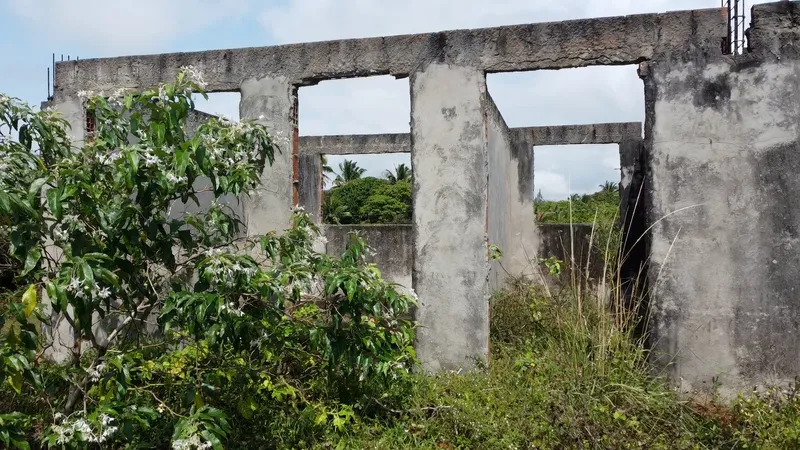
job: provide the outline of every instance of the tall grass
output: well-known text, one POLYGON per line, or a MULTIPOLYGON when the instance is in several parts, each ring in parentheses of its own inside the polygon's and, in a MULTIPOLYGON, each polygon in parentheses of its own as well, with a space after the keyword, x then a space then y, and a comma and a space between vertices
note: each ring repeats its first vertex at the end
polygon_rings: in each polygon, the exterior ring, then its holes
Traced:
POLYGON ((603 230, 596 220, 591 240, 605 248, 603 255, 604 276, 594 284, 589 283, 589 263, 577 268, 574 252, 569 260, 571 277, 560 290, 551 288, 552 275, 547 268, 531 260, 532 278, 512 278, 505 289, 495 294, 490 301, 492 359, 488 367, 465 374, 448 373, 417 378, 405 409, 395 412, 390 422, 363 422, 338 443, 347 448, 584 449, 729 449, 748 448, 783 449, 800 448, 800 397, 793 391, 741 398, 729 404, 682 398, 660 374, 654 374, 648 361, 646 300, 649 294, 647 286, 640 283, 647 265, 638 265, 640 272, 627 281, 622 267, 632 255, 621 244, 630 237, 621 235, 619 229, 603 230), (623 282, 634 283, 628 290, 623 282))

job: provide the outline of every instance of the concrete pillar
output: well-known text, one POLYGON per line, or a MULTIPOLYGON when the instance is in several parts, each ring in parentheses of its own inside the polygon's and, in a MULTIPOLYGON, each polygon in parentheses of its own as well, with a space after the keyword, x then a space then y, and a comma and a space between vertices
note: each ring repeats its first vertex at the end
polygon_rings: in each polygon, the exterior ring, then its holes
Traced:
POLYGON ((286 77, 269 77, 260 79, 246 79, 241 83, 240 119, 256 119, 260 123, 267 125, 269 132, 278 144, 281 151, 275 155, 275 160, 272 166, 267 166, 262 174, 261 185, 250 199, 245 199, 243 218, 249 236, 263 235, 271 231, 281 232, 290 225, 290 210, 297 202, 293 184, 297 147, 296 133, 297 127, 297 100, 296 89, 286 77))
POLYGON ((800 4, 787 2, 754 6, 753 52, 740 58, 685 58, 682 63, 651 63, 646 71, 648 118, 648 184, 652 189, 647 219, 653 225, 650 249, 650 277, 656 354, 685 392, 711 391, 717 382, 723 398, 771 385, 790 386, 800 371, 800 277, 796 276, 800 260, 800 155, 800 57, 796 50, 800 34, 789 18, 800 11, 800 4))
POLYGON ((489 351, 488 277, 490 268, 487 243, 488 171, 485 110, 486 88, 485 74, 474 68, 433 63, 411 75, 411 110, 412 164, 414 175, 414 250, 413 283, 420 300, 417 318, 421 326, 418 334, 417 353, 426 371, 433 371, 473 367, 473 358, 486 359, 489 351))

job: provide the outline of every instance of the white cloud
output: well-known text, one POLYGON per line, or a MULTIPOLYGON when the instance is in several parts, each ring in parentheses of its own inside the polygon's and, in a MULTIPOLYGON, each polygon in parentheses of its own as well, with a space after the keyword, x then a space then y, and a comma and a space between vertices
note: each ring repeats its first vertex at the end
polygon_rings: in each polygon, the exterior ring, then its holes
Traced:
POLYGON ((261 23, 277 41, 286 43, 438 31, 450 29, 470 28, 607 16, 674 10, 719 7, 719 0, 564 0, 557 2, 542 0, 498 0, 491 2, 480 0, 408 0, 400 2, 393 0, 289 0, 265 7, 259 17, 261 23))
POLYGON ((219 116, 223 116, 236 121, 240 120, 239 106, 241 94, 237 92, 222 92, 218 93, 210 93, 207 100, 200 95, 193 95, 196 109, 207 113, 219 116))
POLYGON ((548 171, 535 171, 534 175, 537 182, 540 186, 537 185, 536 192, 541 191, 544 199, 549 200, 559 200, 567 198, 570 193, 570 185, 566 176, 560 173, 548 171))
POLYGON ((398 80, 390 76, 380 76, 367 78, 324 81, 315 86, 303 87, 299 89, 299 130, 301 135, 360 134, 383 133, 410 133, 410 97, 408 79, 398 80))
POLYGON ((103 53, 113 55, 129 53, 141 53, 163 49, 167 43, 177 37, 197 31, 215 22, 244 14, 248 8, 249 0, 43 0, 8 0, 9 8, 12 13, 21 18, 45 37, 63 44, 72 44, 103 53))

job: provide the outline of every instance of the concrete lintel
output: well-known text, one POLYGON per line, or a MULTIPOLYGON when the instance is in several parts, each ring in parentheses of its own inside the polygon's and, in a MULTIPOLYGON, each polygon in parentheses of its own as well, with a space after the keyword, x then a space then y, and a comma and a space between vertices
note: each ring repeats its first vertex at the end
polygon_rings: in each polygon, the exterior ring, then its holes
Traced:
MULTIPOLYGON (((520 127, 510 128, 511 133, 517 140, 535 145, 605 144, 616 143, 631 140, 642 140, 642 123, 637 122, 531 127, 520 127)), ((411 149, 410 135, 405 133, 394 134, 335 135, 317 136, 300 136, 299 143, 301 154, 316 155, 379 154, 384 153, 410 153, 411 149)))
POLYGON ((410 153, 411 149, 410 134, 404 133, 402 134, 383 134, 349 135, 303 136, 299 138, 300 150, 302 154, 317 155, 375 154, 388 153, 410 153))
POLYGON ((630 122, 626 123, 614 123, 533 127, 512 128, 516 139, 534 146, 556 145, 605 144, 619 143, 625 141, 642 139, 642 122, 630 122))
POLYGON ((309 85, 325 80, 390 74, 402 78, 434 61, 447 62, 491 72, 525 71, 603 65, 629 65, 651 59, 656 55, 679 53, 691 48, 718 50, 726 32, 725 17, 720 8, 709 9, 504 26, 491 28, 453 30, 434 33, 330 41, 276 46, 106 58, 58 62, 56 66, 54 93, 56 97, 80 90, 109 91, 117 88, 142 89, 171 81, 180 67, 192 65, 204 73, 208 92, 237 91, 243 80, 270 77, 285 77, 296 85, 309 85))

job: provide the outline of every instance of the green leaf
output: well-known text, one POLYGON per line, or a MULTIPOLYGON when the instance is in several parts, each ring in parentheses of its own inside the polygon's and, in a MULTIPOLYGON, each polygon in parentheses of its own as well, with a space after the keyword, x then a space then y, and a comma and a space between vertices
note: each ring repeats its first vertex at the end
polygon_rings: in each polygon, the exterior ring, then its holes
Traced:
POLYGON ((33 181, 30 186, 29 191, 28 190, 29 196, 34 197, 39 193, 42 187, 46 182, 48 178, 46 177, 42 177, 33 181))
POLYGON ((93 271, 90 265, 86 261, 82 261, 80 265, 78 266, 79 270, 79 274, 82 279, 85 283, 85 285, 91 286, 94 282, 94 276, 93 271))
POLYGON ((132 151, 128 152, 127 157, 129 163, 131 167, 131 170, 134 174, 138 172, 139 163, 140 159, 140 155, 135 151, 132 151))
POLYGON ((19 396, 22 392, 23 374, 20 370, 20 372, 16 372, 12 374, 8 381, 10 385, 19 396))
POLYGON ((37 305, 37 295, 35 285, 31 284, 25 292, 22 297, 22 301, 24 306, 24 312, 26 317, 30 317, 37 305))
POLYGON ((46 194, 48 205, 50 211, 57 220, 61 220, 62 216, 62 205, 61 203, 62 187, 48 189, 46 194))
POLYGON ((41 258, 41 251, 38 246, 36 246, 28 250, 26 257, 25 264, 21 275, 23 276, 27 274, 35 268, 41 258))

